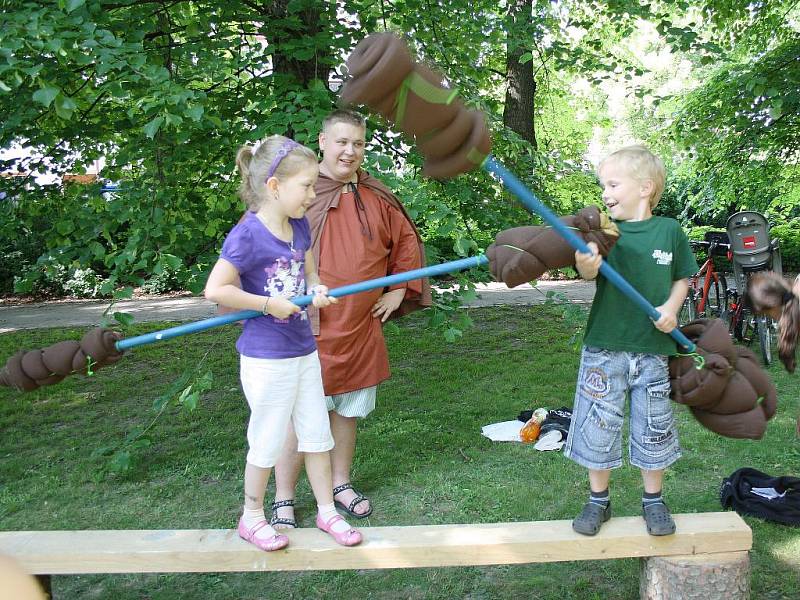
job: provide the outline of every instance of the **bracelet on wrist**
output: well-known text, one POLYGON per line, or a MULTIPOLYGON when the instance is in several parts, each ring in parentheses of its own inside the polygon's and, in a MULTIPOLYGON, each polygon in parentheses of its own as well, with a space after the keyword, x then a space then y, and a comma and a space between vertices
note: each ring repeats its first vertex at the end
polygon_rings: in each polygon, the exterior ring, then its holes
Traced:
POLYGON ((268 305, 271 298, 271 297, 268 296, 265 301, 261 311, 264 315, 270 314, 268 312, 268 305))

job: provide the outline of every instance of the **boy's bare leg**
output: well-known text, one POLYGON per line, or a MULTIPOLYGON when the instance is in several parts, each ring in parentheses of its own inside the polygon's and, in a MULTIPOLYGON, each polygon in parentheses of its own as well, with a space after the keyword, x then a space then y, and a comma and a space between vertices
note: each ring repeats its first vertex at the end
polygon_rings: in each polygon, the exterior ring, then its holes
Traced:
POLYGON ((649 470, 641 469, 645 493, 657 493, 662 491, 663 478, 665 469, 653 470, 649 470))
POLYGON ((608 489, 611 471, 610 469, 598 470, 589 469, 589 474, 590 490, 593 492, 602 492, 608 489))

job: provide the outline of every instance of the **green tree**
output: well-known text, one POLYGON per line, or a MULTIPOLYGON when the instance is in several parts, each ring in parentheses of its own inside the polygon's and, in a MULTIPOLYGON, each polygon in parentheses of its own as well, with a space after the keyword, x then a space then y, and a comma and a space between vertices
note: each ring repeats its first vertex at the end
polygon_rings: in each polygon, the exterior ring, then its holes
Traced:
POLYGON ((694 20, 684 24, 684 31, 692 30, 697 40, 704 40, 705 54, 684 53, 681 45, 667 44, 678 59, 693 62, 693 76, 686 91, 658 94, 655 84, 649 89, 654 101, 650 106, 639 105, 631 114, 639 133, 672 157, 673 179, 667 195, 675 208, 697 223, 723 227, 727 214, 745 208, 766 212, 775 220, 798 215, 798 114, 800 103, 800 43, 798 39, 800 12, 796 1, 772 0, 749 5, 724 1, 688 2, 694 20))
MULTIPOLYGON (((32 186, 30 178, 5 185, 13 202, 4 202, 0 230, 9 245, 0 249, 6 255, 33 238, 17 274, 17 290, 27 292, 89 269, 102 280, 101 292, 155 278, 197 287, 220 242, 240 213, 233 162, 237 146, 270 133, 285 133, 313 145, 322 115, 334 106, 344 57, 369 31, 388 29, 407 36, 413 49, 445 74, 468 104, 486 111, 494 134, 494 153, 559 212, 571 212, 595 192, 584 156, 595 127, 605 124, 601 99, 575 96, 572 86, 576 80, 598 81, 639 72, 635 59, 616 50, 641 18, 659 19, 668 4, 648 6, 615 0, 589 3, 567 0, 558 3, 488 0, 381 0, 278 0, 219 3, 200 0, 114 2, 99 0, 4 0, 0 25, 0 148, 23 143, 41 157, 2 161, 2 170, 72 172, 102 156, 108 162, 102 176, 120 185, 117 193, 100 195, 97 187, 32 186), (509 106, 520 75, 519 102, 509 106)), ((384 174, 412 209, 437 260, 483 249, 499 229, 533 220, 488 175, 476 172, 446 183, 419 179, 420 156, 382 124, 374 121, 368 167, 384 174)), ((684 29, 665 32, 685 47, 701 47, 684 29)))

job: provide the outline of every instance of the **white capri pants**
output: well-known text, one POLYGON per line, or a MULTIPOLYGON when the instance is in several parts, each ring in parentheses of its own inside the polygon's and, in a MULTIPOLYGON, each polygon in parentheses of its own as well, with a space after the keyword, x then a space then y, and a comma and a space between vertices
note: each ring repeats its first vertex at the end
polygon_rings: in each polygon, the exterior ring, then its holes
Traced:
POLYGON ((240 373, 242 387, 251 411, 247 434, 249 449, 246 462, 261 468, 273 467, 282 452, 290 419, 297 435, 299 452, 327 452, 334 446, 322 383, 321 368, 317 351, 305 356, 282 359, 266 359, 241 356, 240 373))

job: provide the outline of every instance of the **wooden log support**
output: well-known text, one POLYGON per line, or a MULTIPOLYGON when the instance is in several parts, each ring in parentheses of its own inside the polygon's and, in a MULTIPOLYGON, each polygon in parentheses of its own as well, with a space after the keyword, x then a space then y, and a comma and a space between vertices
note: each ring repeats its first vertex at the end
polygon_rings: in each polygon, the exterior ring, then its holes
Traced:
POLYGON ((373 569, 508 564, 607 559, 634 557, 701 555, 748 551, 752 544, 751 530, 735 512, 674 515, 678 532, 673 536, 656 537, 648 535, 642 517, 615 518, 604 525, 599 535, 587 538, 572 531, 570 521, 515 522, 507 523, 362 528, 365 542, 353 548, 339 547, 329 536, 315 529, 289 530, 290 544, 286 550, 266 553, 241 540, 234 530, 178 530, 56 531, 0 532, 0 554, 11 555, 28 573, 46 575, 100 573, 277 571, 348 569, 373 569))
POLYGON ((750 598, 750 563, 748 551, 716 554, 661 557, 652 557, 641 559, 640 600, 746 600, 750 598))

